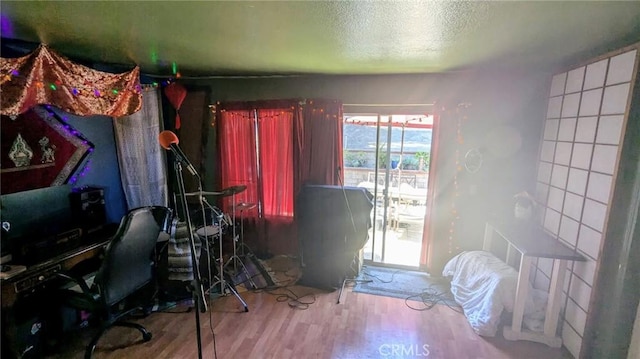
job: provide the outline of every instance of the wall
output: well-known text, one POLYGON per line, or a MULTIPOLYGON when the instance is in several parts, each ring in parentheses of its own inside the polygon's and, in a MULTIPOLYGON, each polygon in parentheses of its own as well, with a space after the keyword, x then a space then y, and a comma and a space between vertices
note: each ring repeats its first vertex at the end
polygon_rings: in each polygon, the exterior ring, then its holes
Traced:
POLYGON ((115 140, 113 130, 112 118, 105 116, 79 117, 81 116, 66 115, 69 124, 75 128, 94 144, 95 148, 93 154, 88 158, 90 167, 86 172, 85 176, 79 178, 73 187, 93 186, 105 188, 105 197, 107 217, 107 222, 119 223, 121 218, 127 212, 126 204, 120 178, 120 171, 117 158, 115 140))
MULTIPOLYGON (((451 108, 462 102, 470 103, 469 118, 465 123, 465 143, 461 147, 462 154, 472 147, 482 147, 485 151, 485 164, 482 171, 473 176, 466 184, 465 192, 475 192, 460 205, 474 209, 467 214, 472 219, 458 239, 468 246, 481 247, 482 224, 488 210, 509 206, 510 197, 525 188, 534 188, 535 159, 541 128, 548 74, 513 71, 504 72, 465 72, 441 74, 360 76, 312 76, 232 79, 218 79, 194 82, 194 85, 210 87, 212 101, 248 100, 294 98, 328 98, 341 100, 345 105, 345 111, 371 111, 372 107, 350 106, 356 104, 407 104, 394 110, 400 112, 406 109, 425 111, 425 107, 416 107, 409 104, 437 104, 426 109, 433 113, 438 105, 451 108)), ((438 275, 444 265, 455 253, 449 252, 443 236, 434 236, 434 259, 429 271, 438 275)), ((443 164, 437 167, 445 169, 438 183, 444 188, 453 182, 451 171, 445 170, 454 165, 453 152, 441 152, 439 160, 443 164)), ((436 210, 446 211, 437 225, 441 226, 450 223, 449 198, 437 194, 436 210)), ((442 119, 441 130, 447 133, 455 132, 455 122, 442 119)), ((216 173, 212 167, 207 173, 216 173)), ((385 109, 377 106, 376 111, 385 109)))
MULTIPOLYGON (((612 196, 618 172, 619 155, 626 125, 633 86, 637 49, 627 49, 555 75, 550 87, 545 126, 540 150, 537 176, 536 195, 542 206, 539 219, 545 229, 554 235, 562 242, 585 256, 586 262, 568 263, 564 286, 562 337, 565 345, 575 357, 580 355, 587 318, 592 307, 592 292, 600 262, 609 213, 612 207, 612 196)), ((534 287, 548 290, 553 261, 546 259, 539 259, 534 265, 534 287)), ((607 238, 615 242, 620 238, 607 238)))
MULTIPOLYGON (((70 214, 68 196, 73 187, 92 186, 105 188, 105 197, 107 217, 108 222, 118 223, 126 211, 126 205, 121 185, 111 118, 104 116, 81 117, 69 115, 60 111, 56 110, 57 115, 66 117, 69 124, 81 133, 94 144, 95 148, 92 154, 88 156, 89 166, 84 176, 79 176, 77 182, 72 186, 71 184, 16 193, 2 196, 3 209, 2 214, 3 220, 7 219, 14 223, 12 236, 19 236, 30 233, 33 228, 39 228, 44 222, 53 227, 50 230, 55 231, 52 222, 66 219, 70 214)), ((83 165, 81 165, 76 173, 81 171, 83 165)))

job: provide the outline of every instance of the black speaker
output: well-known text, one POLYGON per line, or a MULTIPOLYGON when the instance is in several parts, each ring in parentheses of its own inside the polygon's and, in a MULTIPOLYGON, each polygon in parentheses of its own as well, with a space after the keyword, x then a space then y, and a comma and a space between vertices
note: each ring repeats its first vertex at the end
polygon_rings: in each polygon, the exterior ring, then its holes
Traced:
POLYGON ((70 203, 74 220, 79 226, 87 231, 101 228, 106 222, 106 215, 104 193, 104 189, 93 187, 81 187, 83 188, 74 189, 70 195, 70 203))
POLYGON ((366 189, 358 187, 347 187, 323 185, 305 185, 302 189, 297 199, 296 206, 296 215, 298 226, 299 243, 304 266, 301 284, 324 289, 336 288, 340 286, 348 271, 358 251, 363 248, 368 238, 368 231, 371 226, 371 211, 373 207, 373 196, 366 189))

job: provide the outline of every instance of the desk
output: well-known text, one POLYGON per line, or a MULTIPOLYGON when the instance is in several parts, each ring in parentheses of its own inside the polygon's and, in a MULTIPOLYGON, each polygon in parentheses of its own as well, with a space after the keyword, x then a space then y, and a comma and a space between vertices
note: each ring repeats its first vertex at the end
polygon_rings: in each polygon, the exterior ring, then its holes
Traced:
POLYGON ((19 295, 33 293, 44 288, 47 282, 55 278, 57 273, 63 271, 68 271, 80 262, 97 257, 110 240, 102 238, 96 243, 75 249, 45 261, 29 267, 21 267, 25 270, 20 270, 21 266, 17 265, 10 265, 18 269, 15 275, 8 276, 1 280, 2 290, 1 304, 3 309, 14 305, 19 295))
POLYGON ((543 343, 551 347, 562 347, 562 338, 556 334, 567 261, 586 261, 584 257, 544 231, 540 226, 531 224, 500 224, 496 222, 487 222, 485 228, 483 250, 490 251, 494 232, 506 240, 508 244, 506 257, 505 261, 508 263, 514 250, 520 253, 519 274, 514 305, 512 325, 503 329, 503 337, 508 340, 528 340, 543 343), (550 258, 554 260, 544 325, 544 329, 542 333, 523 330, 522 325, 525 304, 528 293, 531 264, 533 258, 550 258))
MULTIPOLYGON (((96 259, 102 254, 103 250, 109 242, 117 227, 108 226, 103 229, 95 232, 85 237, 86 244, 30 266, 21 266, 17 264, 9 264, 13 269, 0 275, 1 291, 3 353, 10 352, 17 357, 30 350, 34 358, 40 356, 44 343, 40 329, 47 320, 42 317, 50 314, 50 310, 55 301, 51 294, 61 282, 58 278, 57 273, 70 270, 75 266, 87 260, 96 259)), ((48 333, 52 335, 61 333, 48 333)))
POLYGON ((12 270, 4 273, 0 276, 1 290, 2 296, 1 301, 1 305, 3 309, 14 305, 19 296, 31 294, 36 292, 46 286, 48 282, 57 277, 56 273, 63 271, 68 271, 81 262, 94 258, 101 254, 103 249, 117 230, 118 226, 114 224, 108 224, 103 227, 83 236, 82 240, 85 244, 29 266, 23 266, 18 263, 11 263, 12 270))

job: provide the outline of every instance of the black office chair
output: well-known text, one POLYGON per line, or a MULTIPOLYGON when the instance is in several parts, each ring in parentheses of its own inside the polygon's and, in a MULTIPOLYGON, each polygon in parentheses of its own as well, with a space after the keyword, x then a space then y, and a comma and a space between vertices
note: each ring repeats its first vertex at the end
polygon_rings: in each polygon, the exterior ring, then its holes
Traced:
MULTIPOLYGON (((105 332, 113 326, 121 326, 134 328, 140 331, 145 342, 150 340, 152 336, 144 327, 136 323, 121 321, 124 317, 138 310, 144 310, 144 306, 150 304, 152 295, 146 295, 146 301, 137 300, 137 294, 143 293, 145 288, 154 281, 154 251, 159 235, 170 230, 173 212, 169 208, 157 206, 151 206, 131 210, 122 220, 116 233, 106 248, 105 255, 90 287, 84 279, 75 276, 61 273, 60 276, 77 284, 81 291, 69 289, 64 290, 64 302, 71 307, 88 311, 98 318, 101 324, 100 330, 92 339, 85 352, 85 358, 91 357, 100 338, 105 332)), ((146 294, 153 293, 147 290, 146 294)))

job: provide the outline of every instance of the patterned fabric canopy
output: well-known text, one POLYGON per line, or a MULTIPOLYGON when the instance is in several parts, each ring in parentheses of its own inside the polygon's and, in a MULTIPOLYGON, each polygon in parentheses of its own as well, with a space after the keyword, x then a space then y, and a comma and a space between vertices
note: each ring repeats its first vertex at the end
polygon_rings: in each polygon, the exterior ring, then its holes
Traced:
POLYGON ((131 115, 139 110, 142 102, 141 89, 139 82, 139 69, 137 65, 133 70, 119 74, 113 74, 96 70, 74 63, 68 59, 53 52, 44 45, 40 45, 33 53, 17 58, 0 58, 0 79, 1 115, 16 116, 39 104, 50 104, 72 114, 83 116, 96 115, 105 115, 115 117, 131 115))

